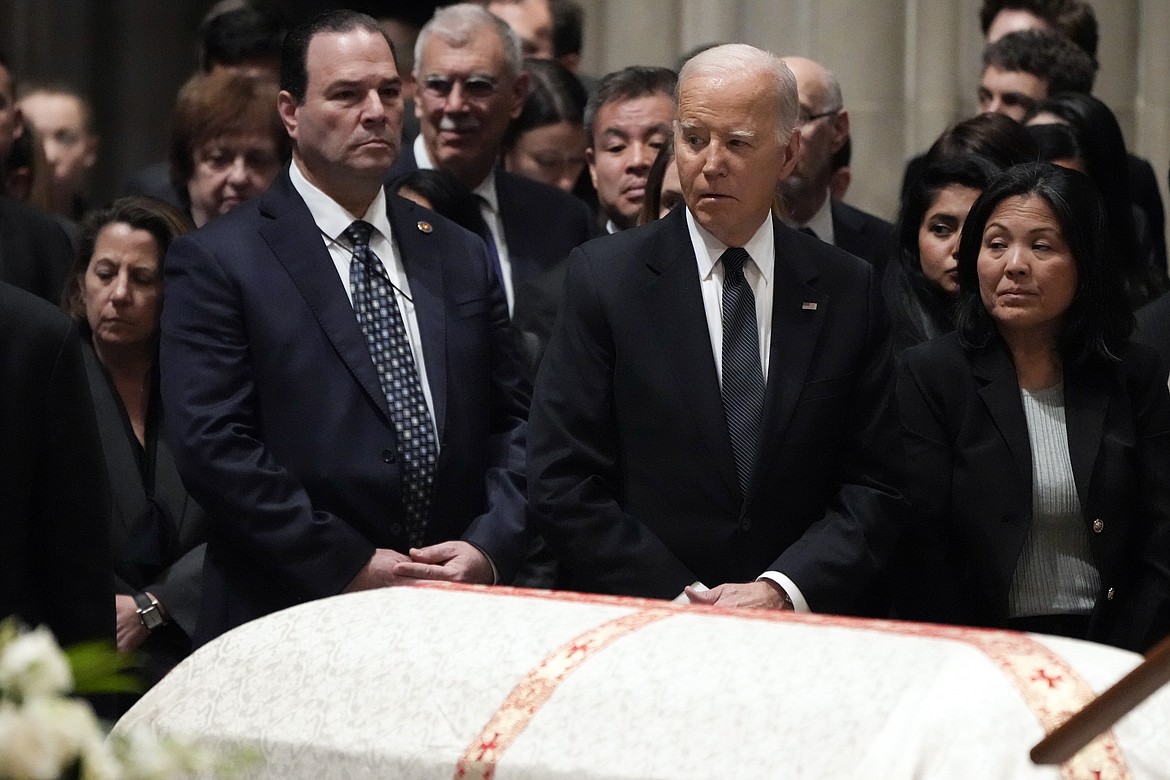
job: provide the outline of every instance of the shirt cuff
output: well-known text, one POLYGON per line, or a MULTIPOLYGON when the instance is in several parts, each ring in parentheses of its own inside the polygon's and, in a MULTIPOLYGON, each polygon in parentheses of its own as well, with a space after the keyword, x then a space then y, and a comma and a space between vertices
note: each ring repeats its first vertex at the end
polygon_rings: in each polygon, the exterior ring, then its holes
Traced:
POLYGON ((758 580, 766 579, 772 581, 782 589, 788 596, 796 613, 810 613, 811 611, 807 601, 800 590, 790 578, 780 572, 772 571, 768 571, 759 576, 758 580))

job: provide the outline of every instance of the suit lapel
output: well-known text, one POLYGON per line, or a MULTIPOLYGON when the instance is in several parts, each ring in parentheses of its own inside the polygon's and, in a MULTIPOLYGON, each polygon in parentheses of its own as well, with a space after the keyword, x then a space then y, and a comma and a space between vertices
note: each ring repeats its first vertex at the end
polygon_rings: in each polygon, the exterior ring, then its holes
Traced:
POLYGON ((362 331, 348 297, 310 212, 292 186, 287 168, 262 197, 260 204, 260 213, 270 219, 260 227, 260 233, 293 281, 342 361, 386 420, 390 422, 388 407, 362 331))
POLYGON ((757 479, 762 470, 761 465, 768 459, 775 457, 782 445, 784 434, 803 390, 817 345, 826 307, 831 304, 827 297, 816 289, 819 270, 815 257, 803 241, 797 241, 797 234, 774 219, 775 251, 771 344, 765 402, 761 425, 761 439, 756 471, 757 479))
POLYGON ((434 231, 425 231, 419 224, 431 224, 413 204, 396 196, 388 195, 388 213, 400 256, 409 281, 422 343, 423 357, 436 418, 435 422, 440 442, 443 438, 446 407, 446 322, 444 301, 443 258, 436 255, 439 240, 434 231))
POLYGON ((979 385, 979 394, 1008 448, 1029 496, 1031 492, 1032 477, 1031 456, 1026 418, 1023 409, 1017 377, 1009 354, 1000 342, 993 346, 973 353, 971 359, 974 374, 979 385))
POLYGON ((1088 512, 1087 501, 1091 479, 1104 434, 1104 424, 1108 408, 1110 394, 1102 376, 1110 376, 1105 371, 1095 372, 1086 371, 1078 374, 1071 382, 1065 381, 1065 403, 1066 421, 1070 458, 1082 512, 1088 512))
POLYGON ((690 242, 683 211, 679 209, 665 217, 660 231, 661 245, 644 263, 649 277, 642 290, 658 342, 674 375, 676 385, 691 413, 690 417, 698 427, 718 472, 732 495, 737 495, 739 491, 730 441, 723 412, 720 385, 710 344, 710 334, 703 305, 695 254, 690 242))

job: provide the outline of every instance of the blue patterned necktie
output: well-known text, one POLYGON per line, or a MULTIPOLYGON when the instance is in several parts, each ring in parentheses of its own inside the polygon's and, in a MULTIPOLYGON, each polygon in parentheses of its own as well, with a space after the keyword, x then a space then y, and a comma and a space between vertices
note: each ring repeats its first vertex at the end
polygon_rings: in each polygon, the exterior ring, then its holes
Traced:
POLYGON ((387 402, 395 429, 400 470, 400 484, 409 543, 416 547, 423 545, 435 481, 438 451, 434 430, 403 320, 395 299, 394 289, 379 258, 368 246, 373 225, 361 220, 352 223, 344 232, 354 248, 350 268, 350 281, 355 312, 361 326, 387 402))
POLYGON ((734 456, 739 484, 744 498, 748 497, 756 456, 765 385, 762 372, 754 295, 744 276, 744 265, 751 258, 743 248, 733 247, 726 250, 720 258, 724 269, 724 280, 722 296, 723 323, 722 334, 722 397, 725 416, 734 456))

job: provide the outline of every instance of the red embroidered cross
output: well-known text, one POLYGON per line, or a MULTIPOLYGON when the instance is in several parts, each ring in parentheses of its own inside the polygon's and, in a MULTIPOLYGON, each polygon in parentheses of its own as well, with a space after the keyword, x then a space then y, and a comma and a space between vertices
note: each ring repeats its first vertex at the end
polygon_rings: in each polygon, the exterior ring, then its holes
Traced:
POLYGON ((481 742, 479 745, 479 753, 476 759, 482 761, 486 753, 490 750, 494 750, 498 748, 497 740, 500 735, 496 731, 490 741, 486 742, 481 742))
POLYGON ((1045 669, 1037 669, 1031 679, 1034 682, 1042 681, 1047 683, 1050 689, 1055 687, 1057 682, 1063 680, 1062 676, 1058 675, 1050 677, 1045 669))

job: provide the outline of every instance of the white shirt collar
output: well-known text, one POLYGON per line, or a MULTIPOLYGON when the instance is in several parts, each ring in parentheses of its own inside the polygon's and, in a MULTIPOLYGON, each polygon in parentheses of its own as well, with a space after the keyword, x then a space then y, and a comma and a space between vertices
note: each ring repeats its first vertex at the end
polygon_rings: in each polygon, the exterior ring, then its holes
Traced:
MULTIPOLYGON (((696 255, 700 279, 710 278, 716 263, 728 247, 697 223, 689 209, 684 209, 691 243, 696 255)), ((743 247, 749 254, 765 282, 770 285, 775 262, 774 237, 772 218, 769 214, 747 243, 743 247)))
MULTIPOLYGON (((319 229, 330 239, 335 241, 342 237, 343 233, 355 219, 348 211, 306 178, 300 168, 298 162, 295 158, 290 166, 290 177, 293 187, 303 199, 319 229)), ((389 241, 392 237, 387 211, 387 202, 384 189, 380 187, 377 194, 364 215, 356 217, 369 223, 389 241)))

